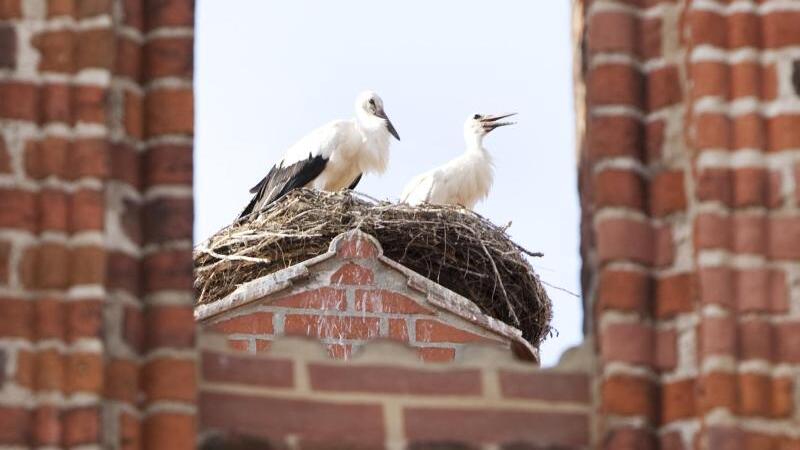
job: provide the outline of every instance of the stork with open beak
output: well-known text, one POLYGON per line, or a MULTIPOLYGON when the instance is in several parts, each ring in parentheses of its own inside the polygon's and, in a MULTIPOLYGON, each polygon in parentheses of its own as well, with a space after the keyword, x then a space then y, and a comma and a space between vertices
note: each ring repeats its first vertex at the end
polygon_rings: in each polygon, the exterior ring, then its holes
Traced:
POLYGON ((385 111, 382 99, 375 92, 365 91, 358 96, 355 103, 355 118, 348 120, 334 121, 315 130, 290 147, 264 178, 249 191, 255 195, 242 212, 240 218, 259 211, 296 188, 305 187, 328 191, 338 191, 346 188, 354 189, 364 173, 383 173, 388 165, 390 138, 401 139, 385 111))
POLYGON ((493 164, 491 156, 482 143, 486 135, 497 128, 514 124, 502 120, 515 115, 516 113, 497 116, 476 114, 468 118, 464 125, 464 136, 467 148, 465 153, 441 166, 411 179, 401 195, 401 202, 416 205, 423 203, 460 205, 471 210, 477 202, 487 197, 493 182, 493 164))

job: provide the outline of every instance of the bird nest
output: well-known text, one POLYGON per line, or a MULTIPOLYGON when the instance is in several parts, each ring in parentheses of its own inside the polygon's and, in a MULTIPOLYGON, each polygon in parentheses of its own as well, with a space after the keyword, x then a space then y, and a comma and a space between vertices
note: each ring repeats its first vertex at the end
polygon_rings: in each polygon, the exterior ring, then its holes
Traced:
POLYGON ((521 330, 524 337, 536 346, 551 333, 552 304, 526 256, 539 256, 514 243, 506 233, 507 227, 499 227, 477 214, 458 207, 431 205, 412 206, 378 201, 351 192, 325 193, 298 188, 259 214, 255 214, 220 231, 194 250, 195 282, 199 303, 210 303, 232 292, 238 285, 267 275, 326 252, 332 240, 341 233, 357 228, 373 236, 380 242, 386 256, 476 303, 483 312, 521 330))

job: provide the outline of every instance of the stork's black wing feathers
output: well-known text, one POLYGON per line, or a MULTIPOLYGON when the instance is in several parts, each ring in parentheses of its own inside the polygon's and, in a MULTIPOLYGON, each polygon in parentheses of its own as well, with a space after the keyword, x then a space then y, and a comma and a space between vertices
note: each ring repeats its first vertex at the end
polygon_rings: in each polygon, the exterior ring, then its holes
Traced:
POLYGON ((361 174, 359 174, 356 179, 352 182, 348 188, 349 190, 353 190, 356 188, 360 181, 363 175, 363 173, 361 174))
POLYGON ((306 185, 322 173, 328 160, 320 156, 313 156, 309 154, 308 158, 286 167, 273 167, 265 178, 254 187, 257 191, 247 206, 238 217, 241 218, 255 211, 259 211, 285 195, 292 190, 306 185))

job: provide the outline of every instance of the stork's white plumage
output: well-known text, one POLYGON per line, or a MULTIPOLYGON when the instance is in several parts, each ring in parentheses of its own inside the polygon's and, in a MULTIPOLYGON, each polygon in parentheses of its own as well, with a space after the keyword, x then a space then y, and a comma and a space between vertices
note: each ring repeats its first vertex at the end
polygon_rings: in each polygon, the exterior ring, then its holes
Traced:
POLYGON ((355 118, 348 120, 334 121, 315 130, 288 149, 282 158, 257 185, 249 191, 255 195, 241 214, 240 218, 260 210, 299 186, 328 191, 337 191, 347 188, 354 189, 364 173, 383 173, 388 165, 390 137, 401 139, 385 112, 382 99, 373 91, 365 91, 358 96, 355 103, 355 118))
POLYGON ((441 166, 414 178, 408 183, 401 195, 401 202, 416 205, 423 203, 460 205, 471 210, 476 203, 487 196, 493 183, 493 164, 491 156, 483 145, 483 138, 491 131, 502 126, 511 125, 511 122, 501 122, 500 120, 514 115, 493 116, 476 114, 467 119, 464 126, 464 133, 467 149, 465 153, 441 166))

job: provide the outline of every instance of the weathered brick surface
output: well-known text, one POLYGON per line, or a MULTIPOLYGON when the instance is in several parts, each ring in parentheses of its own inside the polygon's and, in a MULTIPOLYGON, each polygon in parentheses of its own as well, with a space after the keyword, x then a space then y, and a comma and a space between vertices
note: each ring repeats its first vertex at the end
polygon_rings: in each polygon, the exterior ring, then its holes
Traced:
MULTIPOLYGON (((138 163, 148 155, 147 141, 156 136, 144 130, 147 97, 178 98, 181 104, 156 124, 178 124, 167 129, 190 145, 192 136, 192 22, 181 23, 182 47, 167 44, 149 66, 149 82, 171 77, 182 86, 145 90, 139 75, 143 51, 140 45, 124 45, 147 40, 138 30, 119 28, 160 5, 140 0, 50 0, 42 1, 0 0, 0 173, 0 298, 0 352, 4 376, 0 377, 0 416, 0 445, 15 448, 142 448, 194 448, 194 425, 163 432, 158 420, 144 419, 144 411, 177 410, 182 423, 192 424, 196 390, 193 353, 192 280, 180 270, 192 265, 188 251, 177 256, 162 249, 191 243, 191 196, 155 195, 145 209, 137 203, 146 190, 166 185, 191 187, 186 156, 166 155, 152 172, 138 163), (145 305, 144 286, 150 296, 168 298, 169 308, 145 305), (160 262, 167 253, 171 269, 155 274, 153 261, 160 262), (139 96, 139 108, 125 106, 126 95, 139 96), (174 358, 153 358, 153 352, 179 355, 174 358), (141 149, 134 152, 116 152, 123 145, 141 149), (166 214, 164 205, 174 206, 172 215, 166 214), (155 226, 154 214, 164 221, 155 226)), ((193 10, 193 1, 174 0, 171 9, 193 10)), ((169 36, 177 30, 153 25, 152 30, 169 36)))
POLYGON ((587 326, 598 343, 598 376, 602 377, 601 397, 600 448, 700 449, 790 447, 797 420, 776 421, 795 408, 796 397, 786 394, 787 381, 796 378, 797 311, 793 308, 800 293, 792 284, 800 275, 799 195, 792 190, 800 180, 797 155, 800 143, 796 105, 800 91, 792 89, 797 76, 795 57, 783 52, 800 46, 800 33, 787 24, 798 17, 797 10, 779 2, 737 3, 719 0, 579 2, 583 66, 580 79, 587 85, 578 120, 586 125, 580 152, 580 172, 598 177, 616 171, 642 180, 641 185, 617 180, 611 194, 604 185, 581 183, 584 292, 588 292, 587 326), (603 420, 607 415, 645 418, 631 423, 603 420), (727 414, 724 426, 705 414, 727 414), (638 201, 642 191, 647 193, 647 208, 642 210, 638 201))

